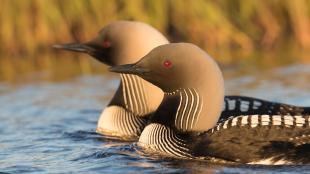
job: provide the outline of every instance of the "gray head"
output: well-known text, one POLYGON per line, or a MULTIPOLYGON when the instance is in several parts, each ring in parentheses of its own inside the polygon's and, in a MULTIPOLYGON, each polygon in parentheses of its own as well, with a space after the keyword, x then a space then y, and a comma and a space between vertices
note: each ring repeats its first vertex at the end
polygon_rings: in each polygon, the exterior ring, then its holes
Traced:
POLYGON ((176 43, 172 44, 168 44, 157 47, 139 61, 133 64, 131 64, 116 66, 110 68, 111 71, 121 73, 135 74, 152 83, 162 89, 166 94, 178 94, 178 91, 185 89, 194 89, 199 95, 203 101, 202 109, 200 113, 199 118, 194 127, 191 128, 191 131, 200 131, 207 130, 215 125, 220 115, 222 107, 224 95, 224 86, 221 72, 215 61, 206 53, 198 47, 189 43, 176 43))
POLYGON ((137 62, 139 57, 140 58, 145 55, 151 50, 157 46, 168 43, 168 41, 162 34, 152 27, 144 23, 139 22, 123 21, 116 21, 105 26, 98 34, 95 38, 87 42, 83 43, 76 43, 62 44, 54 45, 55 48, 63 49, 71 51, 87 53, 101 62, 111 66, 114 65, 118 65, 137 62))

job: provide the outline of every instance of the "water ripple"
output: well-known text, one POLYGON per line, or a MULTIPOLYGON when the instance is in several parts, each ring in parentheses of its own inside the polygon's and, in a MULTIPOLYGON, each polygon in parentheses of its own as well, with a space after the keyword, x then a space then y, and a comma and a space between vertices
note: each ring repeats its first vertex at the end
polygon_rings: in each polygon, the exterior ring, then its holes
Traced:
MULTIPOLYGON (((118 84, 118 79, 105 76, 85 76, 64 82, 36 82, 19 85, 13 85, 6 83, 0 83, 0 103, 1 107, 0 118, 0 132, 1 136, 0 143, 0 171, 4 173, 123 173, 251 173, 307 173, 310 169, 310 165, 298 166, 255 166, 239 165, 231 166, 211 163, 204 161, 177 160, 143 152, 134 142, 126 142, 112 137, 99 135, 95 131, 97 121, 103 107, 108 103, 118 84)), ((264 72, 243 74, 242 76, 232 77, 225 79, 226 94, 240 94, 252 96, 299 105, 310 105, 309 65, 294 65, 264 72), (265 91, 274 91, 268 93, 265 91)))

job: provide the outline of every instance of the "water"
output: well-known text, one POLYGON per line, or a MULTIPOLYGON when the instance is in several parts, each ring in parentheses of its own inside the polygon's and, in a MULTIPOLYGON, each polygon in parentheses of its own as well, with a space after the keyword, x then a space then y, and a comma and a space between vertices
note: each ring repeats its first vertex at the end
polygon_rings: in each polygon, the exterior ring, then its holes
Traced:
MULTIPOLYGON (((125 142, 101 136, 95 133, 96 123, 101 110, 107 103, 118 83, 118 77, 108 75, 94 75, 82 76, 61 82, 41 81, 32 81, 17 85, 0 81, 0 104, 1 108, 0 119, 0 171, 6 173, 272 173, 276 172, 291 173, 310 173, 310 165, 300 166, 254 166, 244 165, 230 166, 218 164, 212 164, 201 161, 178 160, 145 154, 136 147, 134 142, 125 142)), ((240 74, 237 68, 225 68, 226 93, 246 95, 303 106, 310 106, 310 65, 291 65, 291 66, 266 70, 257 69, 240 74)), ((38 76, 35 72, 32 76, 38 76)))

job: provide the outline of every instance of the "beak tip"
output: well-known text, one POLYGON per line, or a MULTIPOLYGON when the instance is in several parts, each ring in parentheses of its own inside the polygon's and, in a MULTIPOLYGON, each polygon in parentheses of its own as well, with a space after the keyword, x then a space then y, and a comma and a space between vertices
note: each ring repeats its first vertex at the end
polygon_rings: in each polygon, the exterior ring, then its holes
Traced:
POLYGON ((109 71, 111 72, 122 73, 128 73, 132 72, 133 68, 132 70, 132 65, 130 64, 127 64, 123 65, 118 65, 109 67, 109 71))
POLYGON ((122 65, 118 65, 116 66, 112 66, 107 69, 111 72, 120 73, 124 73, 128 71, 128 69, 127 68, 123 68, 122 65))
POLYGON ((122 73, 126 74, 130 74, 141 75, 146 73, 150 71, 147 69, 135 66, 135 64, 126 64, 124 65, 119 65, 110 67, 109 70, 111 72, 122 73))
POLYGON ((51 48, 55 48, 58 49, 62 48, 60 44, 55 44, 51 46, 53 47, 51 48))
POLYGON ((66 44, 56 44, 52 45, 53 48, 58 49, 66 50, 70 51, 79 52, 83 52, 94 51, 92 50, 94 49, 89 46, 85 44, 75 43, 68 43, 66 44))
POLYGON ((114 72, 114 67, 112 66, 107 69, 111 72, 114 72))

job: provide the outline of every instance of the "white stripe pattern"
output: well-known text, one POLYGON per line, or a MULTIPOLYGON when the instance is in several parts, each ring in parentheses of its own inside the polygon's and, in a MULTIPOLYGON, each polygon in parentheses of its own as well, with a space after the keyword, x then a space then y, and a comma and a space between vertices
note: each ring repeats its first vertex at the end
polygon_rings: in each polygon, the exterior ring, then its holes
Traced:
POLYGON ((261 124, 264 125, 270 125, 268 124, 272 123, 270 119, 270 115, 261 115, 261 124))
POLYGON ((222 129, 227 129, 231 127, 240 126, 248 126, 252 128, 254 128, 258 126, 281 126, 290 127, 294 126, 299 127, 310 127, 310 116, 294 116, 284 115, 286 116, 280 115, 247 115, 243 116, 239 116, 232 118, 220 123, 210 130, 212 134, 214 131, 218 131, 222 129))
POLYGON ((244 101, 240 100, 240 110, 241 112, 245 112, 249 110, 249 106, 250 102, 248 101, 244 101))
POLYGON ((242 117, 241 121, 241 125, 247 125, 248 123, 248 116, 243 116, 245 117, 242 117))
POLYGON ((251 108, 256 109, 257 109, 263 104, 259 101, 254 101, 253 103, 253 107, 251 108))
MULTIPOLYGON (((230 125, 235 126, 237 125, 238 118, 233 118, 232 120, 232 124, 230 125)), ((227 123, 228 125, 228 122, 227 123)), ((226 125, 226 127, 227 127, 227 126, 226 125)))
POLYGON ((153 123, 147 126, 146 126, 141 135, 138 143, 141 147, 152 150, 157 152, 161 152, 165 154, 182 158, 191 158, 192 155, 190 154, 189 150, 186 145, 185 141, 183 140, 175 134, 173 130, 172 130, 168 127, 157 123, 153 123))
MULTIPOLYGON (((262 106, 262 102, 255 100, 250 100, 234 99, 226 98, 224 99, 225 105, 224 103, 222 111, 229 111, 240 110, 242 112, 246 112, 252 109, 252 110, 256 110, 260 108, 262 106), (250 106, 252 103, 252 108, 250 108, 250 106)), ((269 108, 273 109, 272 106, 269 108)))
POLYGON ((199 119, 203 104, 202 97, 200 97, 199 93, 193 88, 188 88, 186 89, 180 89, 177 94, 180 96, 180 100, 175 119, 175 126, 180 130, 185 131, 191 131, 199 119))
POLYGON ((135 75, 125 74, 121 74, 122 87, 123 97, 126 109, 127 109, 131 111, 138 116, 143 116, 150 113, 152 111, 151 110, 148 106, 147 100, 145 87, 143 82, 142 79, 135 75))
POLYGON ((260 116, 256 115, 252 115, 250 121, 251 119, 251 127, 255 127, 258 126, 259 122, 258 117, 260 116))
POLYGON ((97 127, 97 132, 103 134, 107 135, 120 136, 139 136, 143 129, 146 124, 146 120, 142 118, 136 116, 130 112, 121 107, 117 106, 109 106, 104 110, 99 119, 97 127))
POLYGON ((281 125, 282 123, 282 117, 277 115, 273 116, 272 115, 272 119, 273 123, 271 124, 276 125, 281 125))
POLYGON ((236 107, 236 100, 228 100, 228 109, 230 110, 234 110, 236 107))
POLYGON ((293 121, 294 123, 294 118, 291 116, 284 116, 284 122, 287 127, 289 127, 293 125, 294 124, 293 121))

